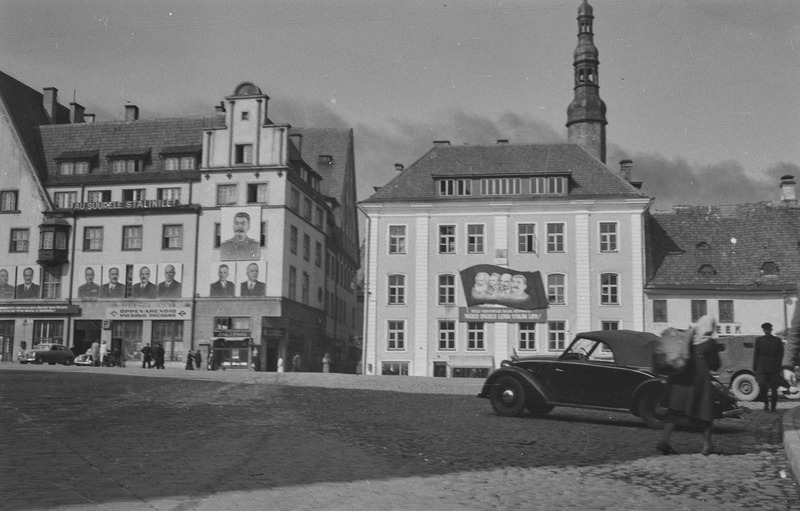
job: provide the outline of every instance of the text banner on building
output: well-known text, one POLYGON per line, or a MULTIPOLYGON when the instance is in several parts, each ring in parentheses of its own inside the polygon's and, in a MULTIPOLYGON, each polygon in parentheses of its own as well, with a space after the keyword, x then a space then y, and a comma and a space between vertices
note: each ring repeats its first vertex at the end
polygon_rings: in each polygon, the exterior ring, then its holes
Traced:
POLYGON ((512 323, 525 322, 542 323, 547 321, 547 309, 533 310, 514 309, 495 307, 461 307, 459 310, 459 320, 462 322, 501 322, 512 323))
POLYGON ((133 320, 137 319, 146 320, 187 320, 191 319, 191 304, 179 304, 171 306, 126 305, 119 307, 110 307, 108 310, 108 318, 114 320, 133 320))
POLYGON ((536 310, 546 309, 548 305, 548 300, 539 271, 525 271, 487 264, 480 264, 465 269, 460 272, 461 279, 467 305, 471 307, 488 304, 499 305, 513 309, 536 310))

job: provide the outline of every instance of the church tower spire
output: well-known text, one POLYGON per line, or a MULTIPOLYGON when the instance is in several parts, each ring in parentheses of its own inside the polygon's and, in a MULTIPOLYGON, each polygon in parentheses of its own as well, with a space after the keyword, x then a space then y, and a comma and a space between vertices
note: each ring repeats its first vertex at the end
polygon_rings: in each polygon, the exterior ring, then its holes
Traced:
POLYGON ((606 106, 599 95, 598 66, 599 68, 598 51, 593 42, 593 8, 589 5, 588 0, 583 0, 578 10, 578 44, 574 52, 574 100, 569 104, 567 115, 568 141, 577 144, 604 163, 606 159, 606 140, 605 127, 607 123, 606 116, 606 106))

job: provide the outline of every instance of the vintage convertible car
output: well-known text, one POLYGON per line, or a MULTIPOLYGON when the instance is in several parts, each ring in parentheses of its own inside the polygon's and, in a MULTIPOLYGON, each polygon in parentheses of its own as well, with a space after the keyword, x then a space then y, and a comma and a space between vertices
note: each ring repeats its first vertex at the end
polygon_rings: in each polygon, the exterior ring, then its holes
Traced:
POLYGON ((53 343, 41 343, 36 345, 31 349, 21 353, 18 359, 20 364, 31 363, 41 364, 46 363, 53 365, 58 363, 71 366, 74 362, 75 355, 72 351, 61 344, 53 343))
MULTIPOLYGON (((659 428, 663 427, 666 410, 659 404, 665 388, 666 379, 652 371, 651 364, 653 346, 658 338, 655 334, 626 330, 581 332, 560 355, 519 357, 509 361, 503 361, 500 367, 488 376, 478 397, 489 399, 495 412, 502 416, 518 416, 526 409, 534 416, 548 413, 556 406, 577 407, 629 412, 638 417, 649 427, 659 428)), ((716 418, 740 416, 744 410, 738 407, 736 398, 722 385, 714 379, 716 418)))

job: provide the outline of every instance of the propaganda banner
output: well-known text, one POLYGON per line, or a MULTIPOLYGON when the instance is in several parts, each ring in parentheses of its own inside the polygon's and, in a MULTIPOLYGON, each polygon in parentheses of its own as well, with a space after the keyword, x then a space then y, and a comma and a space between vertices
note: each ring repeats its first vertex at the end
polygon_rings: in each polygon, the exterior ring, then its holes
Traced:
POLYGON ((524 271, 487 264, 482 264, 463 269, 460 274, 467 305, 461 318, 474 320, 478 318, 488 321, 505 321, 510 322, 529 321, 540 322, 546 320, 546 312, 548 302, 541 275, 538 271, 524 271), (498 309, 497 304, 512 310, 498 309), (478 307, 486 304, 493 307, 478 307))

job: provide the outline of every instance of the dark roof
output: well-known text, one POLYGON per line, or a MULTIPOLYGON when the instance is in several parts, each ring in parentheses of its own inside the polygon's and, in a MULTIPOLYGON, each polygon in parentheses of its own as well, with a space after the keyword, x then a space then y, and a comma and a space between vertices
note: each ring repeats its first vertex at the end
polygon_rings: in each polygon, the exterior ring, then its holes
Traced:
POLYGON ((679 206, 668 212, 652 212, 647 219, 648 282, 645 289, 730 290, 735 291, 794 290, 796 281, 800 275, 800 208, 779 203, 762 202, 749 204, 714 206, 679 206), (763 271, 764 263, 774 263, 778 271, 772 274, 763 271), (704 276, 698 271, 704 266, 710 270, 704 276))
POLYGON ((150 154, 143 173, 163 170, 163 161, 156 156, 163 153, 172 153, 177 148, 195 150, 201 146, 204 129, 224 126, 224 119, 220 116, 151 119, 130 121, 117 121, 60 125, 45 125, 36 129, 41 141, 48 184, 54 184, 61 181, 58 171, 56 159, 66 153, 82 154, 99 153, 100 173, 110 173, 111 163, 107 157, 138 156, 150 154))
MULTIPOLYGON (((0 98, 4 103, 21 138, 25 149, 37 169, 41 170, 42 165, 36 129, 39 125, 49 124, 50 120, 44 109, 43 102, 43 94, 33 89, 0 71, 0 98)), ((56 108, 56 122, 68 122, 70 113, 68 108, 58 104, 56 108)))
POLYGON ((322 194, 335 198, 341 202, 348 165, 352 165, 352 147, 353 134, 351 129, 292 127, 290 131, 292 135, 299 134, 303 136, 299 149, 303 160, 322 178, 320 189, 322 194), (330 162, 320 162, 320 156, 331 156, 330 162))
MULTIPOLYGON (((644 198, 643 194, 576 144, 560 144, 502 144, 483 146, 436 146, 363 202, 423 200, 453 200, 440 197, 432 179, 436 177, 462 177, 556 175, 571 175, 569 197, 590 198, 606 197, 611 198, 644 198)), ((521 200, 550 200, 554 196, 536 196, 524 195, 521 200)), ((562 201, 565 196, 556 196, 562 201)))

